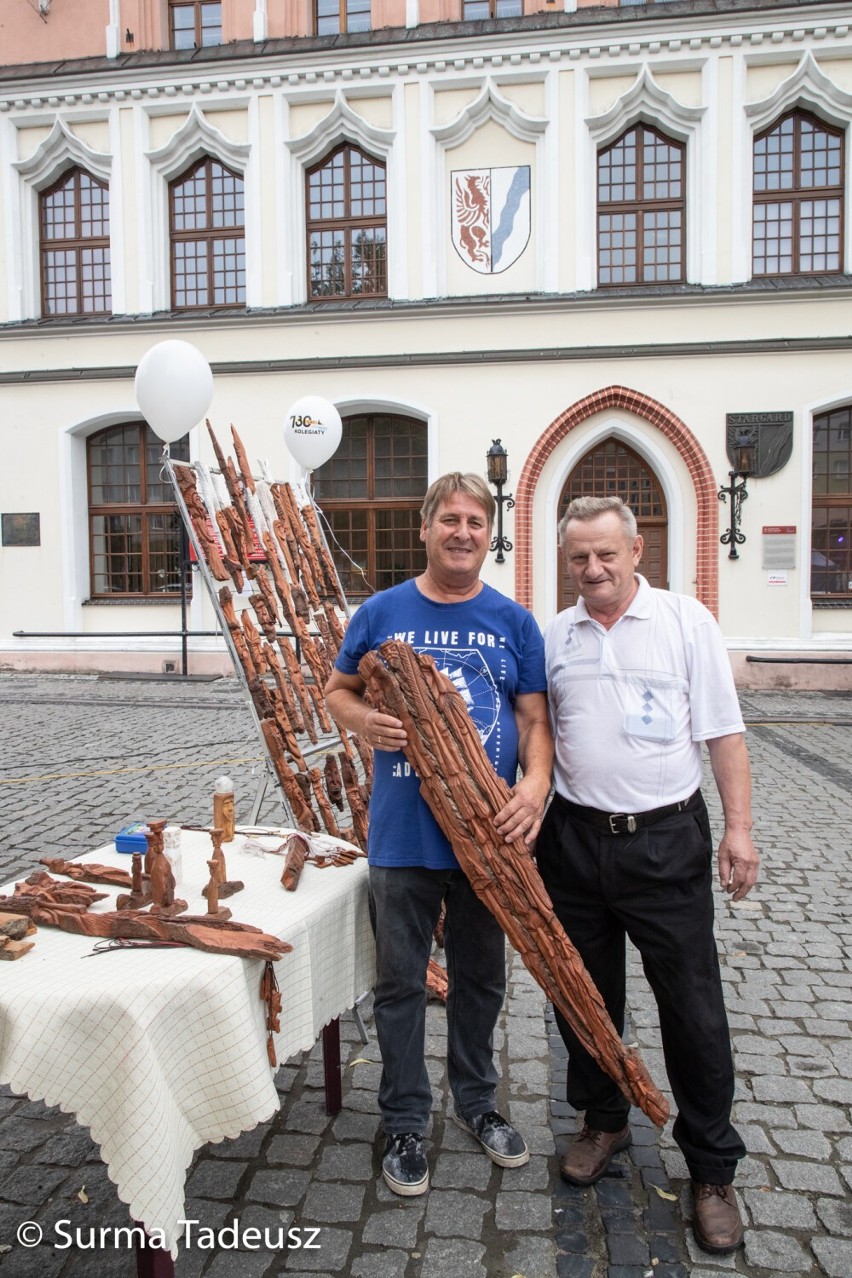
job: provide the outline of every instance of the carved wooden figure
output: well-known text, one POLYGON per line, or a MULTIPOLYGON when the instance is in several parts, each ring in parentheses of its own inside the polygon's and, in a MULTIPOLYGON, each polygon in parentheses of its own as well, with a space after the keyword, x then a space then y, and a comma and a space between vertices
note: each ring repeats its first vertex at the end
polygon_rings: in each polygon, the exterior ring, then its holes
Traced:
POLYGON ((532 974, 590 1052, 631 1101, 641 1107, 656 1124, 663 1125, 668 1115, 668 1103, 653 1083, 636 1051, 626 1048, 610 1020, 604 1004, 576 950, 559 923, 528 848, 504 844, 493 824, 493 815, 509 801, 509 787, 493 770, 461 696, 448 678, 440 673, 430 657, 416 654, 409 645, 390 640, 363 658, 358 668, 375 703, 402 721, 408 737, 405 753, 421 780, 421 793, 450 842, 475 891, 493 913, 532 974))

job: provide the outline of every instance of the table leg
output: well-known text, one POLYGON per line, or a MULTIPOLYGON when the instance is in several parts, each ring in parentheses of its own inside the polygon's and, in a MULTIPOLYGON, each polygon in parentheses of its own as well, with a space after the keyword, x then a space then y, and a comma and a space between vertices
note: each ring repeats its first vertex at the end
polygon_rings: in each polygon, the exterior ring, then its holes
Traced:
POLYGON ((339 1019, 335 1017, 331 1022, 323 1028, 322 1034, 326 1111, 330 1115, 336 1114, 342 1109, 342 1092, 339 1019))
POLYGON ((149 1245, 142 1246, 137 1237, 135 1241, 136 1259, 136 1272, 137 1278, 174 1278, 174 1262, 169 1250, 149 1245))

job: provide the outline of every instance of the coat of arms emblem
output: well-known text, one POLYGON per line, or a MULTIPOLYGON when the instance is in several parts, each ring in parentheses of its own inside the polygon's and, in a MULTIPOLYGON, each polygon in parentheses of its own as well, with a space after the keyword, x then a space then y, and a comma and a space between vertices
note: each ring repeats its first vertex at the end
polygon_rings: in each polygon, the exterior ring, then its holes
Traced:
POLYGON ((531 214, 530 166, 515 166, 451 171, 451 219, 453 244, 460 257, 471 269, 483 274, 495 274, 504 271, 519 258, 530 239, 531 214))

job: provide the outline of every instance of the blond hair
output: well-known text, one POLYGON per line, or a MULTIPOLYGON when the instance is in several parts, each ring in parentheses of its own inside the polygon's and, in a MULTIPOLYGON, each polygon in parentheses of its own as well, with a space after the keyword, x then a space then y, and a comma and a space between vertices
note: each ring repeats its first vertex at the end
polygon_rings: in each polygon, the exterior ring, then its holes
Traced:
POLYGON ((431 484, 425 496, 420 514, 423 523, 429 526, 442 503, 450 499, 457 493, 464 493, 482 506, 487 518, 489 529, 493 524, 496 511, 496 502, 484 479, 476 473, 450 472, 440 477, 431 484))

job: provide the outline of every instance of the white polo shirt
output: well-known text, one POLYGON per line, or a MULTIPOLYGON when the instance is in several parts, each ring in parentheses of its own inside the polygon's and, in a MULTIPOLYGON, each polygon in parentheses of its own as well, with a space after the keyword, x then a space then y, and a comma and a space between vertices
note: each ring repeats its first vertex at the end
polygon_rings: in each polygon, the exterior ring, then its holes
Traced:
POLYGON ((638 573, 639 590, 624 614, 609 631, 590 617, 583 599, 556 616, 545 631, 549 710, 556 746, 554 775, 557 792, 573 802, 608 812, 640 812, 685 799, 699 787, 702 778, 701 741, 745 731, 727 651, 718 624, 703 604, 692 598, 651 587, 638 573))

